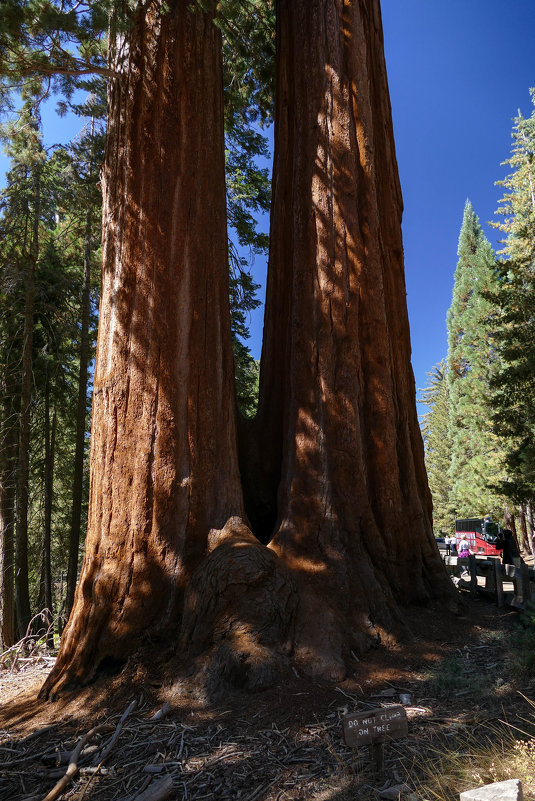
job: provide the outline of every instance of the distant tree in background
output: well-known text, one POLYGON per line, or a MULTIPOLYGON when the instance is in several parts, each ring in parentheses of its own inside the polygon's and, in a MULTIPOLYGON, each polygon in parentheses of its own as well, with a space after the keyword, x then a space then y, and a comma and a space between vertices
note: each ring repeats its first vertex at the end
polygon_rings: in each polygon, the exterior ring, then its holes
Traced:
POLYGON ((451 530, 454 514, 451 501, 452 482, 450 474, 450 467, 452 459, 452 442, 449 419, 450 414, 449 391, 445 360, 443 360, 428 373, 428 384, 422 389, 420 402, 428 407, 428 411, 424 414, 421 425, 424 442, 425 456, 429 485, 433 499, 433 520, 435 532, 443 530, 451 530))
MULTIPOLYGON (((88 183, 87 175, 82 178, 82 154, 59 149, 51 157, 41 146, 38 116, 33 112, 19 115, 14 125, 4 130, 12 160, 6 187, 0 196, 0 225, 2 233, 0 273, 0 304, 2 312, 2 340, 0 351, 4 370, 1 397, 2 415, 0 463, 1 534, 2 552, 9 554, 13 530, 16 542, 15 559, 5 557, 0 590, 3 627, 19 636, 25 633, 30 617, 38 610, 47 609, 48 625, 60 599, 55 597, 53 575, 58 576, 66 569, 67 540, 64 535, 72 494, 73 457, 76 425, 76 392, 81 382, 84 388, 84 418, 87 412, 87 373, 95 338, 95 318, 89 312, 85 328, 86 350, 85 366, 80 358, 79 345, 84 326, 79 308, 84 266, 93 267, 91 284, 95 286, 100 220, 98 199, 93 207, 93 248, 84 251, 83 230, 90 203, 80 203, 80 183, 88 183), (18 601, 15 615, 9 600, 13 583, 18 601), (38 166, 38 182, 34 177, 38 166)), ((86 426, 84 421, 79 439, 85 443, 86 426)), ((93 174, 93 190, 98 198, 97 179, 93 174)), ((5 644, 13 638, 6 634, 5 644)))
MULTIPOLYGON (((16 124, 5 129, 2 134, 9 139, 8 155, 11 159, 11 169, 8 176, 8 186, 2 197, 3 225, 2 282, 7 291, 6 302, 9 296, 19 314, 15 334, 15 342, 4 343, 4 347, 16 346, 19 353, 19 364, 14 376, 16 389, 13 399, 14 406, 18 411, 17 449, 15 472, 15 533, 14 578, 16 621, 16 633, 23 636, 31 617, 28 558, 28 534, 30 503, 30 447, 32 416, 32 391, 34 360, 33 338, 36 297, 36 275, 43 246, 42 217, 46 214, 44 198, 46 181, 44 170, 46 155, 42 143, 39 116, 33 111, 31 94, 25 101, 16 124)), ((13 388, 5 386, 6 393, 11 394, 13 388)), ((3 315, 10 315, 6 307, 3 315)))
POLYGON ((243 417, 252 418, 256 412, 258 397, 259 363, 252 355, 248 346, 250 313, 260 305, 257 295, 260 285, 253 280, 250 270, 252 260, 257 256, 267 257, 270 235, 259 229, 258 217, 269 213, 271 198, 270 170, 259 165, 260 160, 266 163, 271 159, 268 141, 262 130, 273 121, 273 108, 275 45, 275 7, 271 0, 226 0, 219 7, 219 16, 216 21, 222 32, 223 62, 227 220, 229 232, 229 247, 231 328, 237 404, 243 417))
MULTIPOLYGON (((499 252, 507 258, 501 265, 500 282, 494 295, 500 311, 499 317, 494 317, 494 341, 501 357, 493 374, 493 403, 495 407, 494 422, 498 433, 507 440, 505 444, 510 480, 504 485, 507 492, 515 491, 517 498, 528 499, 535 495, 535 320, 533 312, 535 305, 535 111, 527 120, 520 115, 514 120, 512 156, 506 162, 514 169, 507 178, 499 182, 506 190, 497 213, 502 216, 502 220, 495 225, 505 233, 504 248, 499 252)), ((535 103, 535 89, 531 98, 535 103)))
MULTIPOLYGON (((533 535, 533 503, 535 496, 535 216, 535 109, 529 118, 525 118, 519 113, 514 122, 511 157, 505 162, 512 168, 511 174, 499 183, 505 190, 498 212, 502 219, 493 224, 505 234, 504 247, 500 252, 506 259, 500 263, 499 281, 490 297, 494 303, 489 320, 493 336, 492 342, 498 356, 493 363, 491 386, 492 391, 493 425, 505 455, 507 475, 500 483, 501 490, 512 501, 524 505, 533 535)), ((531 99, 535 104, 535 89, 531 89, 531 99)))
POLYGON ((488 320, 493 308, 484 294, 497 286, 497 269, 495 256, 469 200, 465 206, 458 248, 459 259, 455 273, 452 303, 447 315, 448 337, 447 370, 449 389, 450 427, 452 454, 450 469, 451 502, 457 518, 490 513, 501 518, 504 503, 500 495, 489 487, 491 483, 504 474, 501 446, 490 422, 489 397, 489 383, 497 356, 489 336, 488 320))
POLYGON ((93 357, 96 338, 95 319, 100 287, 100 270, 101 196, 98 176, 104 150, 105 131, 102 119, 105 112, 101 86, 100 96, 89 95, 85 105, 77 108, 78 114, 87 121, 81 133, 71 145, 56 154, 66 187, 60 202, 62 220, 58 232, 59 245, 64 255, 78 264, 77 284, 74 290, 73 304, 76 316, 76 327, 72 344, 78 363, 78 372, 74 438, 74 449, 71 490, 66 589, 63 616, 67 620, 72 605, 78 572, 79 552, 85 526, 85 505, 87 500, 86 459, 88 449, 87 434, 90 422, 90 363, 93 357))

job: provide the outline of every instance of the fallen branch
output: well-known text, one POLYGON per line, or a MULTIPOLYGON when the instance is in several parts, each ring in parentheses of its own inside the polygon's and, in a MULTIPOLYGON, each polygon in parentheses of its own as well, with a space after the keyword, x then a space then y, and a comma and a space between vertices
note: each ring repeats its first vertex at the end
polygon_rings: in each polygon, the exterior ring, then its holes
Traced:
POLYGON ((53 730, 57 728, 57 723, 51 724, 43 727, 34 731, 19 741, 19 745, 25 744, 43 734, 48 733, 53 730))
POLYGON ((54 787, 41 801, 55 801, 71 782, 78 771, 78 759, 81 751, 87 742, 93 737, 101 732, 110 730, 109 724, 103 724, 93 728, 81 738, 73 752, 65 775, 58 781, 54 787))
POLYGON ((153 716, 149 718, 149 722, 156 722, 161 720, 165 718, 171 709, 171 706, 169 702, 165 702, 162 708, 156 712, 153 716))
POLYGON ((124 722, 136 705, 136 701, 134 700, 129 705, 121 717, 112 737, 100 758, 95 758, 93 761, 93 771, 81 794, 80 801, 84 801, 83 800, 94 779, 101 774, 102 768, 105 761, 109 755, 113 747, 116 742, 123 727, 124 722))
MULTIPOLYGON (((99 759, 98 758, 98 765, 101 766, 109 755, 123 727, 124 722, 130 713, 132 712, 136 705, 136 700, 133 700, 129 705, 123 714, 108 745, 99 759)), ((94 764, 97 762, 95 759, 94 764)))

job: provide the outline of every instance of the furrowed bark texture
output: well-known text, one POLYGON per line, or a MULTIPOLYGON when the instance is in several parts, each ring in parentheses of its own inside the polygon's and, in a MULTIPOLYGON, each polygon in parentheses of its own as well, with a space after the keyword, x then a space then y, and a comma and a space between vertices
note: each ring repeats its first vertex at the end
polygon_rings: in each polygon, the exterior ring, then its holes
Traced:
POLYGON ((220 33, 208 15, 188 11, 189 0, 175 0, 164 13, 156 2, 138 16, 128 38, 117 39, 114 61, 121 74, 112 82, 109 101, 109 125, 104 184, 102 295, 94 388, 89 513, 86 554, 70 620, 64 634, 57 664, 42 690, 42 695, 57 694, 64 686, 89 680, 105 657, 120 658, 137 645, 140 631, 179 627, 184 587, 209 548, 210 531, 222 529, 231 516, 242 514, 242 499, 236 455, 232 358, 229 319, 220 33))
POLYGON ((344 673, 344 658, 351 647, 361 649, 397 618, 398 604, 423 603, 434 597, 454 597, 432 536, 431 503, 416 412, 414 379, 412 374, 401 233, 402 200, 397 169, 378 0, 279 0, 273 209, 258 421, 260 465, 251 465, 247 495, 249 516, 259 527, 276 514, 275 535, 270 547, 283 557, 299 584, 300 600, 294 653, 308 671, 338 677, 344 673), (255 507, 262 511, 255 521, 255 507))
POLYGON ((292 652, 306 672, 341 679, 352 649, 362 651, 399 620, 399 605, 440 598, 453 603, 454 593, 434 543, 410 355, 401 234, 402 199, 397 174, 378 0, 279 0, 274 195, 259 415, 251 442, 244 444, 242 471, 253 529, 270 547, 262 546, 245 526, 236 453, 226 247, 220 38, 208 15, 188 12, 189 0, 174 0, 165 13, 158 2, 147 6, 114 56, 122 72, 112 85, 105 175, 103 281, 93 412, 89 523, 83 571, 56 667, 41 692, 45 696, 90 679, 106 657, 120 658, 135 647, 143 631, 166 630, 184 653, 199 657, 210 687, 227 683, 260 688, 273 680, 285 656, 292 652))

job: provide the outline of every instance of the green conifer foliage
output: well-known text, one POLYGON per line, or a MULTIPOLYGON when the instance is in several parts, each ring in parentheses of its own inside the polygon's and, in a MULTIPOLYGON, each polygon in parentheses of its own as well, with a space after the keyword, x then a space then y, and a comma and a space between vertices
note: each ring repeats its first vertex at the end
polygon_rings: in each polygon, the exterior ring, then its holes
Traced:
MULTIPOLYGON (((18 634, 25 633, 28 617, 45 607, 57 610, 63 598, 51 599, 52 575, 58 579, 66 569, 68 518, 70 510, 76 415, 76 395, 79 378, 80 303, 87 210, 92 210, 93 248, 89 255, 93 272, 92 308, 97 300, 98 249, 100 240, 100 196, 96 169, 90 175, 86 163, 92 159, 91 144, 80 136, 72 148, 46 153, 41 144, 38 119, 31 100, 15 121, 0 131, 8 146, 11 164, 6 187, 0 194, 0 360, 3 376, 0 387, 0 489, 4 495, 6 479, 18 487, 8 487, 19 511, 15 528, 21 564, 16 574, 29 607, 18 621, 18 634), (28 346, 28 391, 22 401, 24 346, 28 346), (16 470, 11 433, 19 443, 16 470), (43 573, 48 591, 42 595, 43 573), (38 166, 39 184, 32 179, 38 166), (25 423, 28 435, 21 435, 25 423), (21 509, 24 498, 28 509, 21 509), (31 289, 31 309, 28 302, 31 289)), ((90 315, 89 358, 93 350, 96 331, 94 315, 90 315)), ((14 567, 12 559, 3 577, 12 585, 14 567)), ((100 164, 102 140, 94 161, 100 164)), ((0 537, 6 537, 4 526, 0 524, 0 537)))
MULTIPOLYGON (((512 132, 512 155, 506 162, 512 169, 511 175, 499 183, 505 190, 498 212, 503 218, 494 225, 506 234, 502 254, 508 259, 501 264, 499 287, 493 296, 495 305, 491 321, 494 331, 494 343, 500 358, 496 363, 492 380, 494 430, 500 437, 505 453, 507 468, 507 478, 502 484, 503 491, 512 500, 521 502, 532 501, 535 496, 535 216, 535 109, 529 118, 525 118, 519 113, 512 132)), ((531 89, 531 98, 535 105, 535 89, 531 89)))
POLYGON ((490 340, 487 323, 492 308, 486 294, 496 286, 497 274, 495 256, 470 202, 466 201, 458 248, 459 258, 455 274, 452 304, 447 314, 448 340, 447 366, 450 401, 450 432, 452 447, 450 478, 452 487, 451 500, 457 518, 490 513, 500 517, 503 506, 502 498, 490 486, 503 472, 503 457, 498 440, 492 429, 489 407, 489 380, 496 355, 490 340))

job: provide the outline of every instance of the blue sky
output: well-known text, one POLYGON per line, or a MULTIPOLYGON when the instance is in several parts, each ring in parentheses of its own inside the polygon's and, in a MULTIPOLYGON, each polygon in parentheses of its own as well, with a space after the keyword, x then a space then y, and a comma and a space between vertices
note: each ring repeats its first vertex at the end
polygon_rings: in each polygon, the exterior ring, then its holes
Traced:
MULTIPOLYGON (((500 166, 510 153, 512 121, 520 108, 525 116, 532 114, 528 88, 535 85, 535 0, 446 0, 382 0, 384 35, 398 163, 405 207, 403 222, 407 292, 416 388, 425 386, 427 372, 447 354, 446 313, 450 305, 457 254, 457 245, 465 199, 469 197, 492 245, 497 248, 498 232, 485 225, 497 208, 501 192, 494 182, 507 174, 507 168, 500 166)), ((53 120, 53 114, 45 113, 47 144, 68 140, 80 127, 78 120, 53 120)), ((260 309, 252 316, 250 346, 254 356, 260 356, 263 314, 260 309)), ((265 282, 265 265, 258 257, 252 269, 258 281, 265 282)), ((6 160, 0 159, 0 174, 6 169, 6 160)))
POLYGON ((493 218, 502 190, 494 182, 508 174, 508 168, 500 165, 510 154, 512 122, 519 108, 526 117, 532 113, 529 88, 535 85, 535 0, 446 0, 382 0, 384 35, 399 170, 404 200, 403 228, 406 276, 414 369, 417 389, 426 385, 426 374, 447 352, 446 314, 451 302, 459 232, 466 198, 470 199, 492 246, 498 250, 499 232, 485 224, 493 218))
MULTIPOLYGON (((404 201, 403 229, 408 308, 411 328, 412 360, 417 389, 425 387, 428 372, 447 354, 446 314, 451 302, 459 233, 466 199, 470 199, 492 246, 498 250, 499 232, 486 224, 493 217, 503 190, 494 183, 507 175, 508 169, 500 165, 510 154, 512 124, 519 108, 525 116, 531 115, 530 87, 535 85, 535 0, 446 0, 382 0, 384 37, 398 164, 404 201)), ((252 318, 250 347, 255 357, 260 355, 263 314, 259 311, 252 318)), ((252 270, 263 283, 266 268, 258 258, 252 270)))

